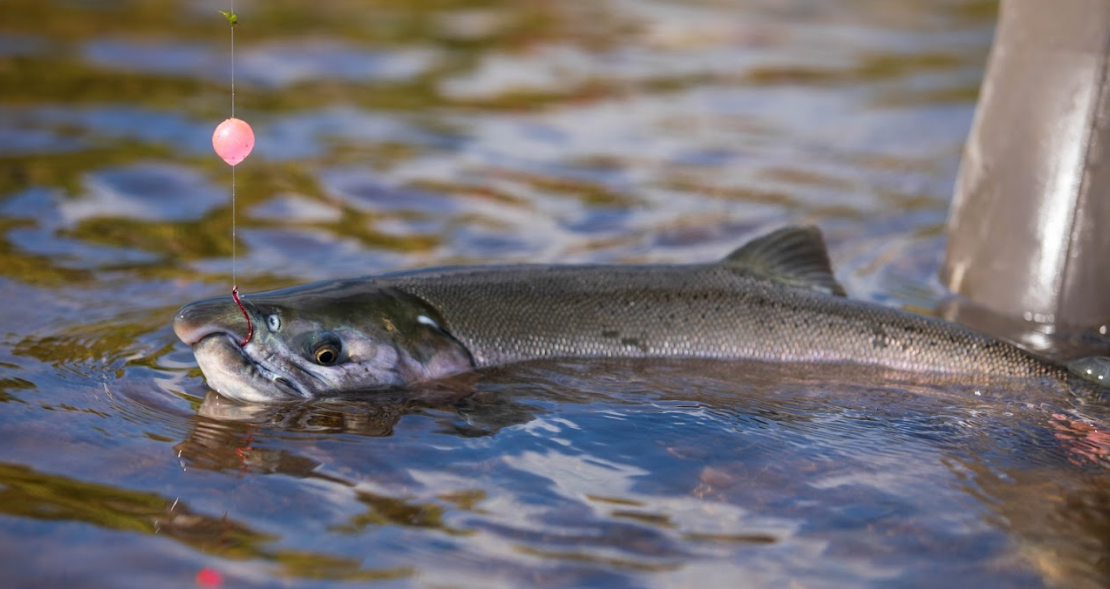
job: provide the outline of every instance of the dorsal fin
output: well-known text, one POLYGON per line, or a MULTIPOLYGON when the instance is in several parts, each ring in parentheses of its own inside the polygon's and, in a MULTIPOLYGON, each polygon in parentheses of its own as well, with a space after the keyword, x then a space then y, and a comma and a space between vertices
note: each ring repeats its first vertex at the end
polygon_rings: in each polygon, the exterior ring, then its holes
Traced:
POLYGON ((722 264, 733 269, 792 286, 812 289, 839 296, 846 296, 846 292, 833 275, 826 247, 820 230, 814 226, 788 226, 756 239, 739 248, 722 260, 722 264))

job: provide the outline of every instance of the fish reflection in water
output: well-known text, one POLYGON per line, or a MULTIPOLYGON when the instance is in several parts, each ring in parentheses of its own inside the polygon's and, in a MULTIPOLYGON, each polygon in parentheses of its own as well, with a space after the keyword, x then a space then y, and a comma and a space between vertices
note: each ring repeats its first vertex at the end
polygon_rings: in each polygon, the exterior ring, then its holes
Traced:
MULTIPOLYGON (((851 586, 860 580, 929 578, 936 561, 947 562, 945 573, 1015 585, 1098 587, 1110 579, 1110 507, 1106 465, 1076 424, 1105 421, 1105 410, 1065 396, 1052 384, 963 388, 951 382, 899 382, 883 371, 803 367, 749 362, 543 362, 482 372, 472 381, 410 392, 276 404, 241 404, 210 393, 200 408, 194 432, 175 447, 191 467, 291 476, 345 489, 366 511, 339 526, 362 532, 392 526, 439 528, 456 538, 462 553, 488 560, 491 571, 523 582, 534 563, 522 557, 492 558, 476 546, 503 542, 551 567, 546 572, 574 585, 591 577, 568 562, 600 564, 677 580, 729 571, 785 581, 791 578, 819 581, 818 569, 795 561, 803 553, 815 561, 842 561, 854 574, 818 586, 851 586), (391 441, 415 428, 456 440, 415 446, 391 441), (381 445, 360 448, 341 442, 347 436, 381 438, 381 445), (965 514, 969 500, 979 505, 979 517, 965 514), (651 435, 629 436, 647 426, 651 435)), ((449 565, 476 576, 488 573, 453 562, 449 565)))
POLYGON ((438 414, 443 431, 466 437, 477 437, 494 434, 502 428, 531 420, 539 409, 487 392, 430 386, 425 389, 391 392, 378 392, 372 397, 336 397, 310 401, 281 403, 248 403, 226 399, 212 390, 207 393, 198 411, 199 416, 220 423, 236 423, 274 427, 289 431, 321 433, 350 433, 371 437, 384 437, 392 435, 394 426, 407 414, 438 414))

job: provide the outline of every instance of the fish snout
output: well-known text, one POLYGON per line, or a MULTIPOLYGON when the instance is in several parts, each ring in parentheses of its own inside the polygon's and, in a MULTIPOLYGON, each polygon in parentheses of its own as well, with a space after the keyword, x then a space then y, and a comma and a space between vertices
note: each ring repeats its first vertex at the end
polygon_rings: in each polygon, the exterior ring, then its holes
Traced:
POLYGON ((193 346, 207 336, 217 334, 226 334, 242 342, 247 336, 249 329, 247 319, 231 297, 225 296, 202 300, 185 305, 175 315, 173 324, 175 333, 184 343, 193 346))

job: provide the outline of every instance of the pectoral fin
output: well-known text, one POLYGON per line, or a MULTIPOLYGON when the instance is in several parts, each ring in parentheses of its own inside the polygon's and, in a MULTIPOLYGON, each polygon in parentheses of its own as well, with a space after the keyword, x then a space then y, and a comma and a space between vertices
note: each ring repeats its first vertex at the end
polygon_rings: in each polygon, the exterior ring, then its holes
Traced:
POLYGON ((792 286, 816 290, 839 296, 846 296, 846 292, 836 280, 831 267, 826 247, 820 230, 814 226, 792 226, 781 229, 752 241, 741 247, 722 260, 722 264, 733 269, 792 286))

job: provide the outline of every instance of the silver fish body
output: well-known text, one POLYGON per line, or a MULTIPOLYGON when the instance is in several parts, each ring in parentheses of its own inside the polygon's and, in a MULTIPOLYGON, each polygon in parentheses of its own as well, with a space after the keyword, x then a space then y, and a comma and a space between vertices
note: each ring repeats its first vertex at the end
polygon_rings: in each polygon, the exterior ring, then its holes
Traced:
POLYGON ((786 285, 737 272, 722 264, 681 266, 537 266, 435 270, 388 278, 388 283, 427 302, 443 319, 443 327, 468 349, 477 367, 492 366, 539 358, 578 357, 643 357, 749 359, 782 362, 842 362, 879 366, 898 370, 955 374, 986 374, 1010 377, 1041 377, 1056 369, 1016 347, 967 328, 915 314, 786 285))
POLYGON ((357 279, 332 281, 242 297, 257 327, 251 342, 239 349, 247 325, 229 296, 188 304, 175 318, 175 331, 194 351, 211 387, 226 396, 255 401, 402 386, 478 368, 546 358, 704 358, 868 365, 903 371, 1006 378, 1064 378, 1068 372, 1004 342, 960 326, 882 306, 847 299, 833 277, 820 233, 814 228, 787 228, 753 241, 718 263, 686 265, 544 265, 460 267, 411 271, 357 279))

